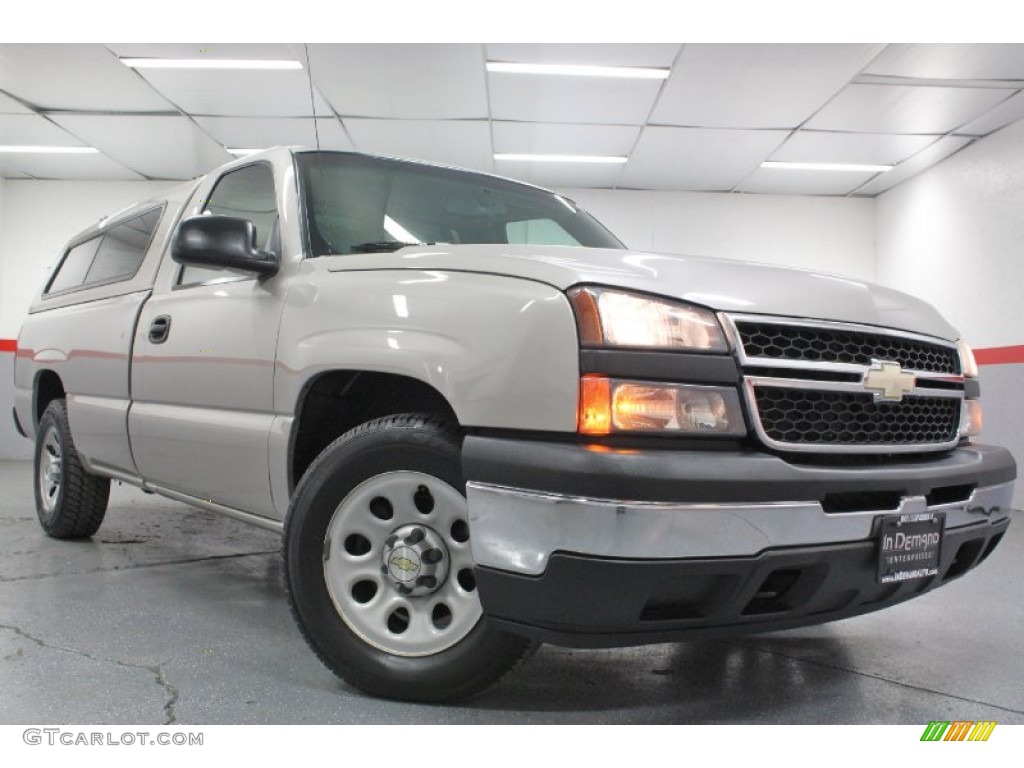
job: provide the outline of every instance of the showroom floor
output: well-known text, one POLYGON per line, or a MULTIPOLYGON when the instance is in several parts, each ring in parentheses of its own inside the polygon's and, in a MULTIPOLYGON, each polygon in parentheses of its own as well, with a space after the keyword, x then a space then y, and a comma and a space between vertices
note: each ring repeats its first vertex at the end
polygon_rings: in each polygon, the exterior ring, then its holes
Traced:
POLYGON ((47 540, 35 522, 29 463, 0 461, 0 724, 451 723, 925 723, 937 719, 994 720, 1000 723, 1024 723, 1024 662, 1018 646, 1024 631, 1024 522, 1021 515, 985 566, 956 583, 900 607, 830 625, 752 638, 607 651, 578 651, 546 647, 487 694, 452 708, 372 700, 348 688, 318 663, 293 625, 281 581, 278 536, 116 484, 105 524, 90 542, 47 540))

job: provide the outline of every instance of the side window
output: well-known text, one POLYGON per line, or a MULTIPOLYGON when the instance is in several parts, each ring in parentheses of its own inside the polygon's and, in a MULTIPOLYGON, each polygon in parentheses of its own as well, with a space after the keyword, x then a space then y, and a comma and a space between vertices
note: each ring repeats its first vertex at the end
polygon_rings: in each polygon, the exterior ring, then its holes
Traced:
POLYGON ((86 276, 85 284, 108 281, 129 277, 135 274, 141 264, 160 219, 162 210, 158 209, 111 228, 105 235, 86 276))
POLYGON ((74 247, 68 252, 46 290, 47 294, 90 285, 128 279, 136 273, 143 260, 151 240, 163 213, 163 208, 158 208, 111 227, 107 232, 74 247))
POLYGON ((102 238, 97 237, 71 248, 58 267, 55 275, 47 288, 46 293, 54 293, 76 287, 81 286, 89 269, 102 238))
MULTIPOLYGON (((256 244, 258 248, 273 250, 275 246, 278 214, 272 168, 267 163, 257 163, 225 174, 216 184, 204 209, 204 213, 247 219, 256 226, 256 244)), ((250 277, 249 273, 233 270, 186 265, 180 273, 178 285, 186 285, 240 277, 250 277)))

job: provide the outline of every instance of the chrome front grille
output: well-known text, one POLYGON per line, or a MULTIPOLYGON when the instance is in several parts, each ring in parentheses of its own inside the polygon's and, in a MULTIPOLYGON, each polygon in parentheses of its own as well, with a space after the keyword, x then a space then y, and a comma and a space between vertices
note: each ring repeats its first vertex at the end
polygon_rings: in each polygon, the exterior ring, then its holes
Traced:
POLYGON ((747 409, 758 438, 767 446, 782 451, 830 453, 902 453, 949 449, 958 443, 964 392, 960 359, 955 344, 938 339, 868 326, 755 316, 727 315, 723 318, 735 346, 742 370, 747 409), (899 386, 892 392, 870 386, 882 367, 899 370, 899 386))
POLYGON ((767 435, 775 442, 804 445, 865 446, 887 445, 912 446, 943 444, 956 439, 959 426, 961 400, 948 397, 905 397, 901 402, 875 402, 873 395, 844 392, 796 389, 785 387, 763 386, 755 388, 754 393, 762 427, 767 435))
POLYGON ((789 325, 767 322, 736 321, 736 330, 747 357, 770 359, 780 361, 801 361, 871 365, 873 360, 897 361, 904 370, 949 374, 961 374, 959 357, 955 348, 946 345, 874 331, 850 330, 838 327, 821 327, 789 325))

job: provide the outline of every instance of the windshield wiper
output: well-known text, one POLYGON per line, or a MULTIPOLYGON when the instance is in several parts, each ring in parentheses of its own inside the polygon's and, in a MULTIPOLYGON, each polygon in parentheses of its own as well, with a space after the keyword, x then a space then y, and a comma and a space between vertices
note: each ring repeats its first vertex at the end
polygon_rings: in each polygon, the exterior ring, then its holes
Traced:
POLYGON ((393 241, 381 241, 377 242, 369 242, 351 246, 350 251, 354 253, 366 253, 393 252, 405 247, 411 246, 426 245, 426 243, 393 241))

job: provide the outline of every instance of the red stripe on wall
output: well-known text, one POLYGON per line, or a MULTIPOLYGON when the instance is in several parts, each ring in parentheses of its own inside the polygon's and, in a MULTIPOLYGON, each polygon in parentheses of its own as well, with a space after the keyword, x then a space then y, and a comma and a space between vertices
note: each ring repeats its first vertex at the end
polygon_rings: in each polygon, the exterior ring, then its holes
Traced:
MULTIPOLYGON (((1024 364, 1024 345, 1011 346, 980 349, 975 349, 974 354, 979 365, 1020 364, 1024 364)), ((0 339, 0 352, 17 352, 17 341, 13 339, 0 339)))
POLYGON ((984 349, 974 350, 976 360, 979 365, 1020 364, 1024 363, 1024 345, 1017 346, 997 347, 984 349))

